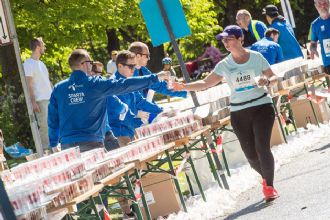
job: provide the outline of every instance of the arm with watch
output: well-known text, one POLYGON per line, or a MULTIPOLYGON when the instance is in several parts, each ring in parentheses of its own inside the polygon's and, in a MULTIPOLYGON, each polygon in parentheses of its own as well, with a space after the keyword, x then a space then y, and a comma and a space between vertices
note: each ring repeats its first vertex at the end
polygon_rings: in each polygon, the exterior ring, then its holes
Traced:
POLYGON ((258 82, 258 85, 261 86, 265 86, 270 87, 274 85, 277 81, 277 75, 275 75, 271 69, 272 68, 269 68, 263 71, 263 73, 264 77, 261 77, 258 82))

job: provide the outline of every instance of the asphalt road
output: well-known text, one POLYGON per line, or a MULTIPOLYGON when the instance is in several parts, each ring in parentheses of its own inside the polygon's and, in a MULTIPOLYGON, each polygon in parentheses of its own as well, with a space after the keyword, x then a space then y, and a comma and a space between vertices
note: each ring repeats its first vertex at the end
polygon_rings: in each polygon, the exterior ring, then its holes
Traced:
POLYGON ((309 151, 294 158, 287 164, 283 165, 275 174, 275 181, 274 185, 279 193, 280 197, 267 206, 262 199, 261 185, 250 190, 240 195, 235 210, 232 214, 216 219, 233 220, 241 220, 245 219, 258 220, 270 220, 274 219, 287 220, 325 220, 330 219, 330 136, 327 143, 320 143, 308 150, 309 151))

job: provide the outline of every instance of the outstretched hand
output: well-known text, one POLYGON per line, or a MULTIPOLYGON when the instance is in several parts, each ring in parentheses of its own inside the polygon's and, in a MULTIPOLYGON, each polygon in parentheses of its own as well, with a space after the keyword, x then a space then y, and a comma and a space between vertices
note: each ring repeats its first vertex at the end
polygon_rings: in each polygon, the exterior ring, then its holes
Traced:
POLYGON ((181 91, 185 90, 184 85, 183 83, 175 82, 173 82, 172 85, 172 90, 177 91, 181 91))
POLYGON ((260 78, 258 81, 258 85, 261 86, 268 86, 270 82, 269 81, 267 78, 260 78))

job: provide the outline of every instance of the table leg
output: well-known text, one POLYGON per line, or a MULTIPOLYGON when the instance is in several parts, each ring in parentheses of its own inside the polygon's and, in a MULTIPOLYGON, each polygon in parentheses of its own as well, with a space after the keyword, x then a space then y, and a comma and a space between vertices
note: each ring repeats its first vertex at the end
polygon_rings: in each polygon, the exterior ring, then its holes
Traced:
MULTIPOLYGON (((196 182, 198 186, 200 192, 204 201, 206 201, 206 198, 202 187, 198 176, 196 170, 192 159, 190 155, 188 159, 188 160, 190 164, 193 171, 196 182)), ((187 154, 188 152, 189 154, 189 150, 187 146, 185 145, 184 144, 184 148, 187 154)))
MULTIPOLYGON (((185 203, 180 187, 179 182, 177 178, 174 178, 174 182, 179 195, 180 200, 184 211, 187 212, 187 209, 185 203)), ((169 150, 165 150, 165 152, 169 166, 170 170, 173 175, 175 175, 175 173, 171 157, 168 151, 169 150)))
POLYGON ((133 187, 131 181, 127 172, 126 172, 124 176, 128 191, 132 198, 134 198, 133 202, 132 200, 132 205, 134 208, 135 214, 136 212, 137 217, 139 220, 143 220, 143 218, 140 208, 138 204, 138 201, 135 201, 135 195, 133 187))
POLYGON ((144 190, 142 184, 141 177, 137 169, 135 169, 135 175, 137 180, 140 180, 140 192, 142 196, 142 198, 141 196, 142 202, 144 209, 147 219, 147 220, 151 220, 152 219, 151 216, 147 202, 145 197, 144 190))
POLYGON ((91 204, 91 208, 92 208, 95 214, 95 218, 98 220, 102 220, 101 216, 99 214, 97 209, 96 204, 93 197, 91 196, 89 199, 91 204))
MULTIPOLYGON (((232 176, 231 175, 228 164, 225 153, 225 152, 224 148, 221 153, 224 161, 225 166, 227 173, 228 176, 232 176)), ((212 132, 213 136, 214 144, 216 143, 217 139, 215 132, 215 131, 212 132)))
POLYGON ((185 173, 186 178, 190 192, 193 197, 195 194, 193 190, 191 182, 189 176, 185 173))
MULTIPOLYGON (((275 111, 275 114, 279 123, 281 131, 281 132, 283 136, 285 143, 288 143, 286 137, 285 131, 284 131, 282 123, 280 117, 279 113, 277 109, 277 107, 274 101, 274 99, 272 99, 273 106, 275 111)), ((280 96, 279 99, 281 98, 280 96)))
MULTIPOLYGON (((309 100, 310 105, 312 109, 313 115, 316 121, 318 127, 320 127, 319 122, 317 118, 317 116, 315 112, 315 110, 313 104, 311 100, 309 100)), ((306 84, 304 84, 304 88, 307 95, 308 95, 308 90, 306 84)))
MULTIPOLYGON (((216 180, 221 188, 222 188, 222 184, 220 182, 219 175, 221 176, 220 177, 222 181, 225 188, 225 189, 229 189, 229 187, 222 167, 218 157, 217 158, 217 154, 215 158, 218 159, 214 161, 217 163, 218 161, 217 167, 221 169, 217 170, 220 171, 218 172, 217 171, 210 153, 211 152, 207 150, 206 153, 208 159, 211 167, 211 169, 216 180), (218 175, 218 173, 220 174, 218 175)), ((207 147, 208 145, 204 136, 202 134, 201 138, 203 145, 207 147)), ((213 157, 215 153, 216 155, 216 152, 213 152, 213 157)), ((214 147, 212 141, 211 145, 214 147)), ((214 149, 216 148, 212 148, 214 149)))

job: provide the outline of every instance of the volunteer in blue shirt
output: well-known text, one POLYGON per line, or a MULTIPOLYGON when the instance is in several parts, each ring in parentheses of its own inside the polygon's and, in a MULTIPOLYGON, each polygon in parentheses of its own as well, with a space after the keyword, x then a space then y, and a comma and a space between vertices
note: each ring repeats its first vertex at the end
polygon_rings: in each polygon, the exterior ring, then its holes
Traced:
POLYGON ((273 28, 268 28, 265 33, 265 37, 261 40, 253 44, 250 49, 254 51, 256 51, 262 54, 271 66, 272 65, 281 62, 284 60, 282 50, 279 44, 277 43, 279 35, 280 34, 278 30, 273 28))
MULTIPOLYGON (((317 42, 320 41, 322 60, 327 74, 330 75, 330 21, 329 4, 329 0, 314 0, 314 4, 320 16, 313 21, 311 25, 311 43, 310 48, 311 54, 311 58, 314 59, 315 55, 319 56, 318 52, 317 51, 317 42)), ((329 88, 330 86, 329 77, 327 77, 327 82, 329 88)))
POLYGON ((244 48, 242 45, 243 35, 241 28, 235 25, 226 26, 222 34, 217 35, 217 39, 222 41, 225 47, 230 53, 228 56, 218 63, 210 75, 203 80, 198 81, 186 84, 178 83, 173 83, 174 90, 183 90, 190 91, 203 90, 216 85, 225 78, 231 90, 231 123, 241 145, 242 149, 252 168, 256 170, 263 178, 263 191, 265 200, 269 201, 278 197, 277 191, 273 188, 274 170, 274 159, 270 147, 270 141, 275 115, 271 97, 267 93, 265 86, 271 86, 276 83, 277 77, 272 71, 269 64, 261 54, 244 48))
MULTIPOLYGON (((58 83, 53 90, 48 108, 49 112, 48 119, 50 145, 51 149, 61 143, 62 149, 79 146, 82 152, 99 147, 104 147, 103 143, 105 134, 106 114, 106 97, 112 95, 129 93, 133 91, 142 89, 148 87, 162 79, 168 77, 166 74, 162 73, 157 76, 155 75, 125 79, 116 80, 89 76, 92 66, 92 62, 89 55, 86 50, 78 49, 71 53, 69 57, 69 65, 73 72, 69 78, 58 83)), ((135 54, 126 51, 130 58, 127 63, 123 64, 126 68, 132 68, 136 65, 135 54)))
MULTIPOLYGON (((128 144, 133 139, 134 135, 134 130, 141 125, 141 120, 137 118, 142 118, 142 122, 143 121, 147 123, 149 115, 148 113, 152 113, 157 114, 162 112, 162 108, 158 107, 157 105, 147 101, 138 90, 133 92, 121 95, 117 95, 119 99, 128 106, 128 108, 132 114, 136 116, 137 120, 120 120, 118 114, 108 114, 109 118, 109 124, 113 131, 114 135, 118 138, 120 146, 124 146, 128 144)), ((126 57, 118 55, 116 60, 117 70, 111 78, 117 80, 124 79, 128 77, 132 77, 134 74, 134 68, 130 69, 125 68, 124 64, 126 57)), ((108 105, 108 112, 111 112, 110 108, 115 108, 115 106, 108 105)))
POLYGON ((262 22, 257 20, 252 20, 251 14, 246 9, 242 9, 237 12, 236 17, 236 23, 242 28, 244 36, 243 47, 249 47, 254 43, 260 40, 264 37, 264 33, 267 29, 266 25, 262 22))
MULTIPOLYGON (((154 74, 146 67, 148 62, 150 59, 150 53, 147 45, 141 42, 134 42, 130 45, 128 50, 136 54, 137 65, 135 70, 134 72, 134 76, 142 76, 154 74)), ((147 98, 149 92, 149 97, 153 97, 154 92, 173 97, 173 96, 186 98, 188 93, 184 91, 176 92, 169 89, 168 90, 168 86, 167 82, 163 81, 153 85, 148 88, 141 91, 143 97, 147 98)), ((152 113, 149 118, 149 122, 150 122, 158 115, 152 113)))
POLYGON ((293 58, 303 57, 303 54, 298 41, 296 39, 292 26, 287 22, 283 16, 279 15, 278 8, 274 5, 267 5, 263 10, 262 12, 266 17, 267 22, 271 25, 269 27, 277 29, 280 33, 279 40, 278 38, 278 43, 281 47, 283 52, 284 60, 295 59, 293 58))

